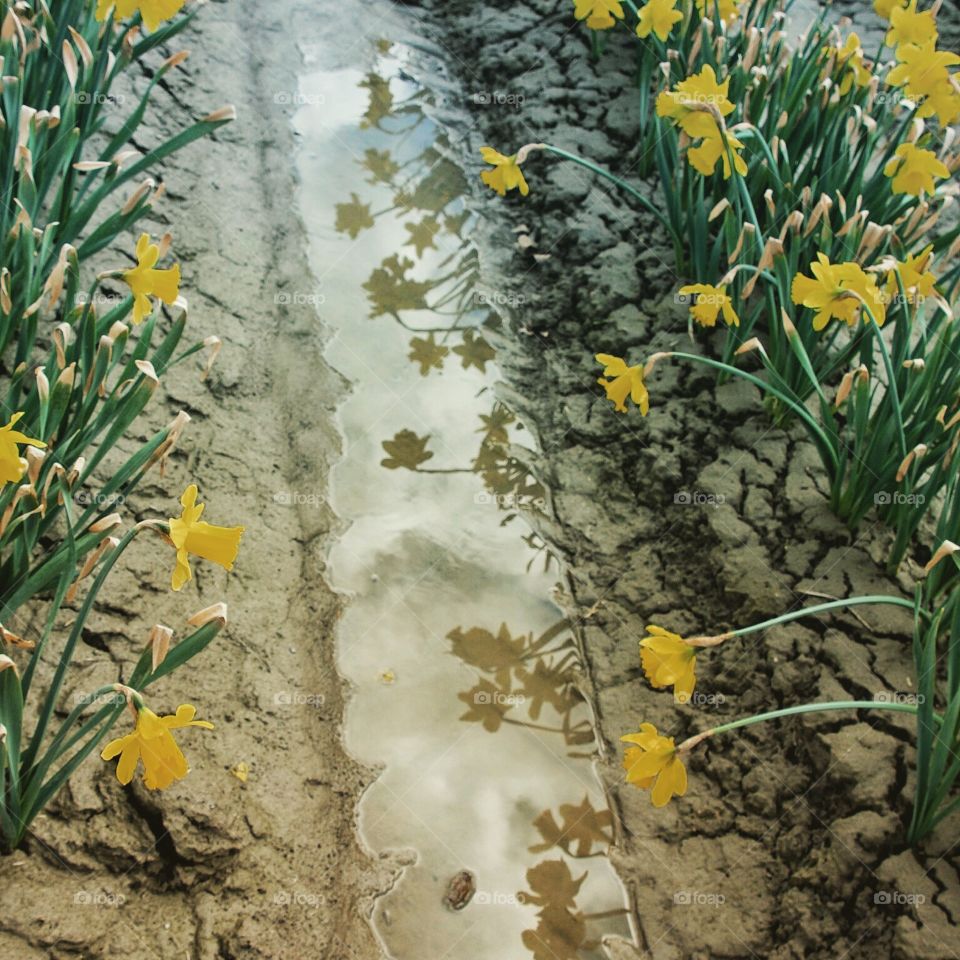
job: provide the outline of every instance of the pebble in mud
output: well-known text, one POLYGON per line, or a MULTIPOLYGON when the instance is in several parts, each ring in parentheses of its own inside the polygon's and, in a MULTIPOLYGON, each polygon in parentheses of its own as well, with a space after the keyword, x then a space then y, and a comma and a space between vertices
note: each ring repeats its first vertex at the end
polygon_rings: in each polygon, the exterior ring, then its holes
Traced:
POLYGON ((470 902, 476 891, 476 880, 474 874, 468 870, 461 870, 450 879, 443 900, 444 905, 451 910, 458 911, 463 909, 470 902))

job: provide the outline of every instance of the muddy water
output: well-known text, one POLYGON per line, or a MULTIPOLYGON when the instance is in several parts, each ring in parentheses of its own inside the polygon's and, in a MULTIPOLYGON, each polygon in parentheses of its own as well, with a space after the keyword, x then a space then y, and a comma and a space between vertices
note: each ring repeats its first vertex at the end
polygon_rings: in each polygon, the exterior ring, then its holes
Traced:
POLYGON ((329 554, 331 583, 350 598, 336 638, 339 669, 354 687, 343 734, 350 752, 383 772, 361 801, 358 819, 363 840, 374 852, 401 851, 407 865, 394 889, 378 901, 372 922, 387 952, 398 960, 459 960, 600 957, 599 939, 609 933, 628 935, 623 893, 604 854, 611 836, 610 813, 592 770, 593 736, 590 711, 577 691, 577 659, 572 636, 550 596, 559 575, 549 551, 524 525, 522 511, 544 509, 546 494, 509 454, 507 444, 525 438, 522 426, 493 396, 496 357, 484 334, 497 323, 495 312, 474 293, 476 270, 463 173, 445 155, 444 135, 423 111, 428 93, 410 79, 407 49, 378 35, 351 50, 311 49, 299 93, 301 211, 309 231, 313 278, 297 296, 312 297, 333 335, 327 358, 353 385, 339 413, 345 453, 334 473, 332 500, 345 528, 329 554))

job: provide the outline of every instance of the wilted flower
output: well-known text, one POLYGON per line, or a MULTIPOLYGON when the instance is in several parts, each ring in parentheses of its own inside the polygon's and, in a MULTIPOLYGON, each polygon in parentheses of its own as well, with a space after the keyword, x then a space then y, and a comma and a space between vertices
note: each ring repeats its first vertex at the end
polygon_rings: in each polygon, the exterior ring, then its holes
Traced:
POLYGON ((171 730, 190 726, 212 729, 214 725, 207 721, 195 720, 196 708, 190 705, 179 705, 175 715, 158 716, 135 698, 134 702, 137 712, 137 720, 134 732, 110 742, 101 753, 101 759, 109 761, 119 754, 120 758, 116 770, 117 779, 124 785, 130 783, 137 769, 138 761, 142 762, 144 770, 144 784, 149 789, 163 789, 187 775, 189 769, 185 758, 171 734, 171 730))
POLYGON ((939 160, 933 152, 919 147, 912 143, 905 143, 896 148, 895 155, 884 167, 883 174, 892 179, 891 188, 895 194, 907 194, 920 197, 925 193, 933 194, 936 189, 934 178, 943 178, 949 176, 949 170, 943 162, 939 160))
POLYGON ((899 46, 909 44, 920 45, 937 38, 938 34, 933 10, 917 11, 917 0, 910 0, 906 6, 892 8, 889 13, 890 26, 885 39, 886 46, 899 46))
POLYGON ((680 287, 679 294, 694 298, 688 310, 692 316, 701 326, 712 327, 716 325, 718 315, 722 312, 723 319, 728 325, 739 326, 740 320, 733 306, 730 296, 726 294, 726 286, 722 285, 718 287, 707 284, 692 284, 680 287))
POLYGON ((529 192, 529 187, 516 160, 516 155, 508 156, 503 155, 490 147, 482 147, 480 151, 485 162, 493 165, 494 169, 481 171, 481 180, 501 196, 505 196, 507 191, 518 188, 521 195, 526 196, 529 192))
POLYGON ((40 440, 29 437, 13 428, 24 415, 24 411, 13 414, 8 423, 0 428, 0 486, 9 482, 19 482, 25 470, 25 466, 21 461, 18 445, 26 444, 43 449, 47 445, 40 440))
POLYGON ((576 20, 585 20, 588 27, 595 30, 611 29, 615 25, 616 19, 623 19, 623 10, 620 0, 574 0, 576 20))
POLYGON ((830 320, 836 318, 854 327, 860 318, 862 304, 866 303, 879 326, 885 322, 885 309, 884 296, 877 286, 875 277, 865 273, 859 265, 853 262, 832 264, 824 253, 818 253, 818 261, 810 265, 813 279, 798 273, 794 278, 791 290, 792 301, 796 304, 801 304, 816 311, 813 323, 814 330, 820 331, 826 327, 830 320))
POLYGON ((678 635, 655 625, 648 625, 646 629, 649 635, 640 641, 641 664, 651 685, 659 689, 673 685, 675 701, 683 703, 687 702, 692 694, 696 683, 695 670, 696 649, 687 643, 678 635))
POLYGON ((654 724, 642 723, 637 733, 621 736, 621 741, 636 745, 627 749, 624 756, 623 765, 626 771, 626 781, 642 789, 651 789, 651 799, 654 807, 665 806, 674 795, 683 796, 687 788, 687 776, 685 768, 677 753, 673 739, 659 735, 654 724))
POLYGON ((156 269, 155 265, 159 258, 159 246, 150 243, 149 234, 143 233, 140 237, 136 246, 137 266, 123 273, 122 278, 129 286, 134 296, 133 323, 139 324, 153 311, 151 297, 155 296, 168 305, 173 304, 179 294, 180 272, 179 264, 169 269, 156 269))
POLYGON ((638 10, 639 21, 635 31, 640 38, 647 38, 652 31, 662 41, 666 41, 675 23, 683 19, 683 14, 676 9, 677 0, 651 0, 638 10))
POLYGON ((129 18, 139 11, 144 24, 149 31, 154 31, 160 23, 174 16, 184 5, 187 0, 98 0, 96 10, 96 20, 101 21, 105 20, 110 10, 114 10, 116 18, 121 19, 129 18))
POLYGON ((607 399, 613 401, 615 411, 627 413, 625 402, 628 396, 637 405, 644 416, 649 412, 649 396, 643 380, 643 370, 641 366, 628 366, 624 359, 604 354, 596 354, 596 361, 604 365, 604 377, 599 378, 597 382, 605 388, 607 399), (611 380, 603 379, 610 376, 611 380))
POLYGON ((228 527, 216 526, 200 520, 205 505, 196 505, 198 490, 196 484, 189 484, 180 500, 183 509, 180 517, 169 519, 170 537, 177 550, 177 563, 172 579, 172 588, 176 591, 192 578, 189 560, 189 554, 217 563, 230 572, 238 552, 240 540, 245 528, 241 526, 228 527))

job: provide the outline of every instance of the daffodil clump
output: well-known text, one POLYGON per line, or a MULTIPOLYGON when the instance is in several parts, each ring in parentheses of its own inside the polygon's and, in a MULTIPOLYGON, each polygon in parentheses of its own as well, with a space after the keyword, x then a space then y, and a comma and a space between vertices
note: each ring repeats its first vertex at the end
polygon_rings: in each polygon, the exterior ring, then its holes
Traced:
POLYGON ((13 160, 0 180, 0 618, 0 846, 9 850, 20 844, 31 822, 111 729, 127 704, 135 714, 135 731, 105 746, 104 759, 119 756, 118 777, 127 784, 140 763, 147 788, 160 789, 187 774, 187 763, 170 732, 185 726, 210 726, 185 705, 169 717, 153 713, 143 697, 146 688, 206 648, 226 622, 226 607, 218 603, 191 615, 177 643, 170 628, 156 625, 126 685, 109 685, 64 704, 64 682, 75 686, 74 658, 93 605, 114 565, 143 530, 159 533, 175 590, 188 583, 191 556, 230 569, 236 559, 242 527, 219 527, 200 519, 196 485, 186 486, 179 516, 131 523, 120 511, 146 474, 163 466, 190 418, 184 411, 142 443, 139 418, 170 368, 208 351, 204 377, 221 343, 211 335, 192 345, 182 344, 188 317, 172 235, 155 238, 137 227, 162 197, 157 170, 164 158, 234 119, 229 107, 196 121, 144 153, 136 142, 155 90, 186 58, 185 51, 155 62, 155 48, 172 43, 193 14, 180 14, 185 0, 65 0, 55 4, 5 4, 0 35, 3 98, 0 102, 0 153, 13 160), (119 122, 111 89, 123 71, 151 56, 143 93, 119 122), (77 605, 69 617, 61 616, 65 603, 77 605), (106 270, 90 264, 96 254, 106 270))

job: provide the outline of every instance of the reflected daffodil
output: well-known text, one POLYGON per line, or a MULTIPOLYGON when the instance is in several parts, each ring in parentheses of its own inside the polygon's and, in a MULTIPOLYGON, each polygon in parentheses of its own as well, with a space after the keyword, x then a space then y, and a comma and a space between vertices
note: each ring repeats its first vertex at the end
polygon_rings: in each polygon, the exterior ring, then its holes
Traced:
POLYGON ((227 527, 213 525, 200 520, 205 505, 196 503, 198 488, 194 483, 187 487, 181 498, 182 512, 180 517, 169 519, 170 537, 177 551, 177 561, 172 580, 172 589, 178 591, 192 576, 188 556, 193 555, 216 563, 230 571, 238 553, 240 540, 245 528, 241 526, 227 527))

